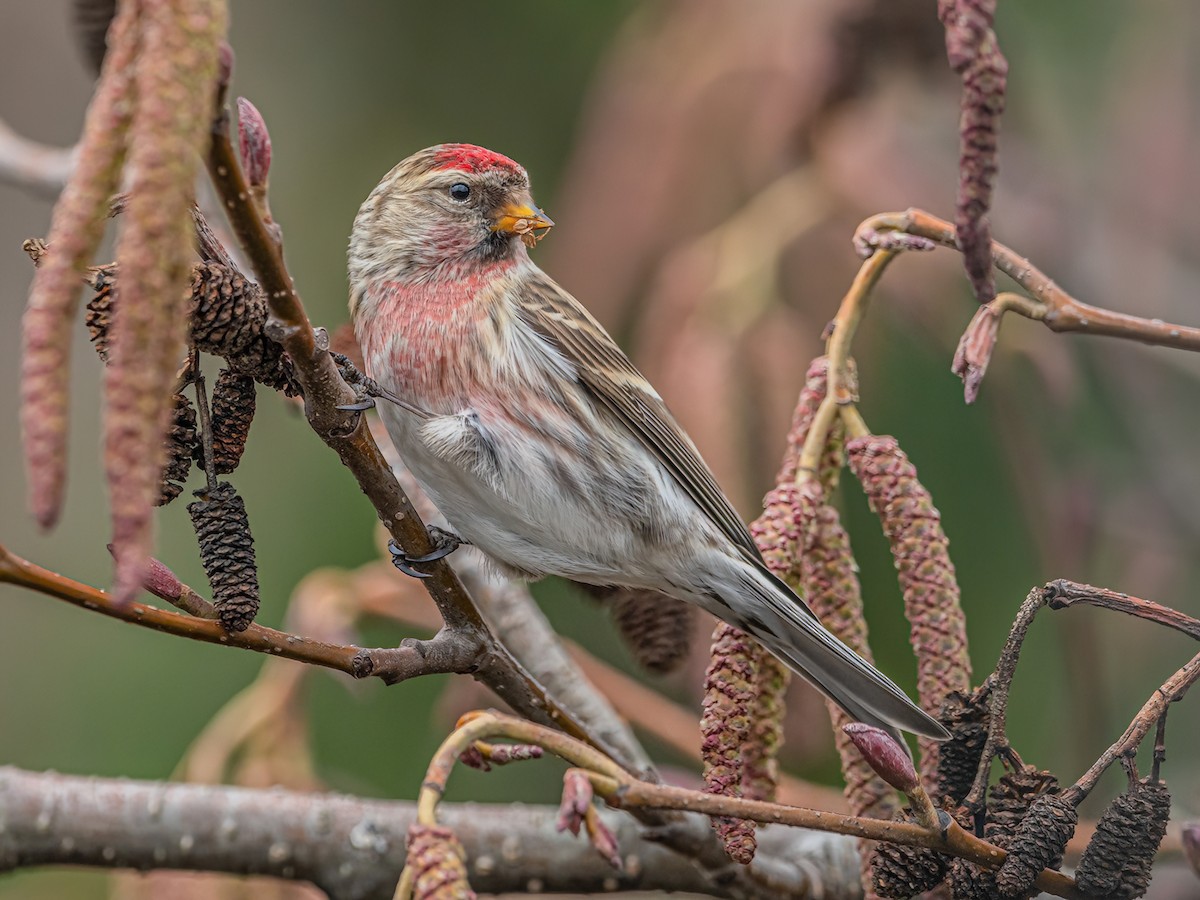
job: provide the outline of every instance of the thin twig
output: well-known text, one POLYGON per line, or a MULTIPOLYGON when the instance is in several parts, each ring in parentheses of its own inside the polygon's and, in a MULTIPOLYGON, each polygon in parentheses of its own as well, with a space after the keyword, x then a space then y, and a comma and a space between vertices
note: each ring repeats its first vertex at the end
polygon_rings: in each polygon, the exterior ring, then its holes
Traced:
POLYGON ((1121 612, 1166 626, 1200 640, 1200 620, 1160 604, 1104 588, 1100 588, 1063 579, 1046 583, 1043 589, 1046 604, 1053 610, 1065 609, 1078 604, 1091 605, 1121 612))
MULTIPOLYGON (((1005 852, 961 828, 954 820, 945 814, 939 815, 939 828, 928 829, 917 824, 866 818, 745 799, 641 781, 591 747, 563 734, 525 720, 493 712, 469 714, 460 720, 460 726, 443 743, 429 764, 418 800, 418 821, 429 826, 437 823, 436 809, 460 755, 476 741, 500 738, 540 746, 586 772, 596 793, 616 808, 679 810, 811 829, 934 849, 995 870, 1004 862, 1005 852)), ((1035 882, 1042 890, 1061 897, 1083 899, 1072 879, 1056 871, 1044 870, 1035 882)))
POLYGON ((985 681, 983 689, 988 692, 989 715, 988 732, 974 783, 963 804, 977 816, 983 810, 992 763, 998 752, 1007 749, 1006 720, 1009 693, 1022 647, 1033 620, 1046 602, 1043 589, 1039 587, 1031 590, 1019 609, 994 671, 985 681))
POLYGON ((214 457, 212 425, 205 382, 200 363, 199 352, 193 343, 190 352, 190 377, 194 386, 197 402, 197 411, 207 488, 210 493, 215 493, 217 489, 216 467, 214 457))
MULTIPOLYGON (((829 326, 826 350, 828 369, 826 394, 819 407, 807 434, 797 465, 797 478, 801 480, 816 476, 827 441, 829 430, 838 414, 839 408, 853 407, 852 378, 849 373, 851 344, 868 305, 872 292, 889 264, 897 255, 897 251, 881 249, 865 260, 840 305, 837 314, 829 326)), ((856 422, 851 416, 851 423, 856 426, 861 425, 861 416, 856 422)))
POLYGON ((1089 794, 1105 771, 1117 760, 1133 753, 1148 733, 1164 716, 1169 704, 1182 698, 1190 687, 1200 678, 1200 654, 1196 655, 1158 688, 1133 719, 1123 735, 1099 757, 1072 787, 1063 792, 1064 798, 1077 805, 1089 794))
POLYGON ((186 638, 248 650, 291 659, 345 672, 356 678, 377 677, 390 684, 423 674, 467 670, 470 660, 456 660, 452 655, 427 652, 427 647, 435 642, 406 641, 400 648, 369 649, 331 644, 253 624, 240 633, 227 632, 214 620, 186 615, 139 603, 119 604, 106 592, 45 569, 18 556, 0 545, 0 582, 21 586, 118 620, 186 638))
MULTIPOLYGON (((1155 345, 1195 351, 1200 350, 1200 328, 1185 326, 1128 315, 1081 302, 1062 289, 1042 271, 1007 246, 994 241, 991 246, 994 265, 1033 295, 1028 305, 1007 301, 1001 311, 1011 311, 1044 324, 1053 331, 1112 336, 1155 345)), ((954 225, 919 209, 879 214, 864 221, 856 231, 856 243, 870 247, 879 233, 898 232, 927 239, 945 247, 956 249, 954 225)))

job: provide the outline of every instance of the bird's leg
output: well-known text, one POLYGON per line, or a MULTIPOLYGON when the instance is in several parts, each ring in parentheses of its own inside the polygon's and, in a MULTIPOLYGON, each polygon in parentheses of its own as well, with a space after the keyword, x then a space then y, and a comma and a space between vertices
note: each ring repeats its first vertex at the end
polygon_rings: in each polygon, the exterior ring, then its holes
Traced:
POLYGON ((445 558, 460 546, 469 543, 458 535, 434 525, 428 525, 427 530, 434 549, 428 553, 420 556, 411 556, 401 549, 394 540, 389 541, 388 549, 392 556, 393 565, 404 574, 418 578, 428 578, 432 573, 423 573, 411 567, 415 564, 428 563, 445 558))

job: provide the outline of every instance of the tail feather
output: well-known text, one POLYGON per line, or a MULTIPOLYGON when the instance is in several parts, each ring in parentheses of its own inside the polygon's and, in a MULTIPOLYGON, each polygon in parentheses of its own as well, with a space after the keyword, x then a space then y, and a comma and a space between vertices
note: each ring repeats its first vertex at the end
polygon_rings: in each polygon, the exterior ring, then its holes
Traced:
POLYGON ((744 618, 743 627, 775 655, 804 677, 858 721, 891 731, 898 729, 920 736, 943 740, 950 736, 945 728, 920 708, 894 683, 829 632, 798 596, 782 581, 760 566, 754 565, 743 580, 755 602, 751 610, 739 609, 744 618))

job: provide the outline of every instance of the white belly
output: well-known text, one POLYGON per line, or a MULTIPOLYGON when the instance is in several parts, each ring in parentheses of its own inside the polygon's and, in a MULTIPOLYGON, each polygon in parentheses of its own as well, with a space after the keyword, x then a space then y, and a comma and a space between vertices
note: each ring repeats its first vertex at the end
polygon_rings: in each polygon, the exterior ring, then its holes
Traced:
POLYGON ((532 578, 552 573, 584 582, 662 585, 664 563, 673 570, 687 554, 682 545, 688 532, 702 526, 703 517, 660 466, 631 443, 596 442, 585 456, 577 456, 579 435, 533 434, 516 426, 506 417, 470 410, 425 421, 385 402, 379 408, 399 454, 456 531, 502 566, 532 578))

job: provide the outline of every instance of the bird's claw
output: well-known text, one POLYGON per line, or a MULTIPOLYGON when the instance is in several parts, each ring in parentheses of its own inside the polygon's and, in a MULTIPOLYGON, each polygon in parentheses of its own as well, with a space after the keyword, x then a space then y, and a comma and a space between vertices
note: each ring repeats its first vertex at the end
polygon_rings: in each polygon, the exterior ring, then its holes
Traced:
POLYGON ((376 403, 374 397, 367 396, 362 399, 354 403, 349 404, 339 405, 335 408, 342 411, 361 412, 375 407, 376 403))
POLYGON ((434 549, 428 553, 418 556, 411 556, 398 546, 394 540, 388 542, 388 548, 394 566, 404 574, 421 579, 431 577, 432 573, 425 573, 412 568, 413 565, 434 562, 448 556, 460 546, 468 542, 452 532, 432 525, 426 527, 431 541, 434 545, 434 549))

